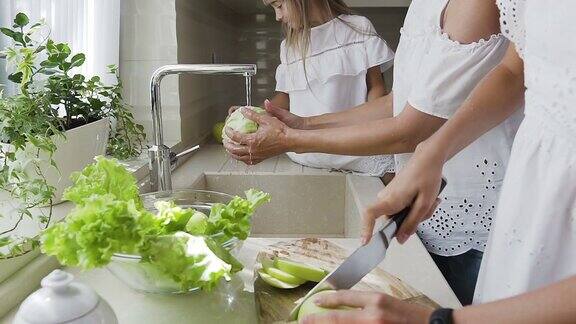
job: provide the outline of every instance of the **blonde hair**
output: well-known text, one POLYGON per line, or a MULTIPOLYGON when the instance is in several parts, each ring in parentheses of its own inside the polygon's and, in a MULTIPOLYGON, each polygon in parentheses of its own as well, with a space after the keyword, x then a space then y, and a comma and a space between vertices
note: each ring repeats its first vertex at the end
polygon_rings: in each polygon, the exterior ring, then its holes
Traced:
MULTIPOLYGON (((289 19, 295 28, 285 23, 283 25, 286 41, 286 49, 290 48, 300 55, 304 61, 310 44, 310 31, 312 27, 311 20, 313 2, 316 2, 316 4, 332 17, 339 19, 338 16, 342 14, 353 14, 352 9, 345 4, 343 0, 267 0, 263 0, 264 4, 268 5, 278 1, 280 1, 287 6, 290 15, 289 19)), ((354 27, 343 21, 346 24, 355 29, 354 27)))

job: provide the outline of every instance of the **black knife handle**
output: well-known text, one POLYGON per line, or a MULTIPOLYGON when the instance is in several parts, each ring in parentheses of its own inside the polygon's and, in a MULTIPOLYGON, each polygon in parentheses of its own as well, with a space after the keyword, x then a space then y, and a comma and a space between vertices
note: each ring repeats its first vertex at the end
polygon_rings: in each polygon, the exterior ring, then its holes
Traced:
MULTIPOLYGON (((398 213, 393 215, 391 218, 391 222, 389 224, 393 223, 392 222, 396 223, 396 232, 395 230, 394 235, 395 237, 396 233, 401 226, 408 215, 411 209, 412 205, 410 205, 398 213)), ((438 195, 442 192, 445 187, 447 183, 445 179, 443 178, 442 177, 440 187, 438 195)))

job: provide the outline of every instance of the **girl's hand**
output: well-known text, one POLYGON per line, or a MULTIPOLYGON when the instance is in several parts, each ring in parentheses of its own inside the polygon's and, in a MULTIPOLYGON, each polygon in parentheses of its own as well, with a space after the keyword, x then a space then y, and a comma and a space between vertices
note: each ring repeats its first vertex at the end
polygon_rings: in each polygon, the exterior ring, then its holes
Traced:
POLYGON ((274 105, 270 100, 266 99, 264 103, 265 109, 269 114, 277 118, 289 127, 295 129, 306 129, 306 118, 298 116, 292 113, 288 110, 274 105))
POLYGON ((349 290, 342 290, 334 293, 325 295, 317 298, 316 302, 320 307, 335 308, 341 306, 347 306, 359 309, 342 311, 338 310, 325 313, 312 315, 308 316, 303 319, 303 324, 312 324, 329 323, 333 324, 344 323, 357 323, 361 324, 384 323, 390 324, 401 323, 427 323, 433 311, 432 309, 419 305, 406 303, 398 299, 385 294, 370 292, 365 292, 349 290))
POLYGON ((416 151, 407 164, 383 190, 378 194, 377 201, 365 211, 363 217, 362 244, 368 243, 372 235, 376 219, 385 215, 392 215, 399 212, 407 206, 412 205, 411 211, 396 234, 397 240, 402 244, 415 232, 419 223, 431 217, 439 202, 438 195, 441 182, 444 159, 436 155, 433 150, 426 150, 424 142, 417 147, 416 151))
POLYGON ((230 128, 225 128, 225 131, 231 141, 224 141, 224 146, 230 155, 235 159, 243 162, 249 165, 253 165, 269 158, 289 151, 289 141, 288 143, 289 133, 293 130, 277 118, 264 114, 258 114, 249 109, 242 108, 242 112, 246 118, 254 121, 260 125, 256 133, 248 134, 243 134, 230 128))

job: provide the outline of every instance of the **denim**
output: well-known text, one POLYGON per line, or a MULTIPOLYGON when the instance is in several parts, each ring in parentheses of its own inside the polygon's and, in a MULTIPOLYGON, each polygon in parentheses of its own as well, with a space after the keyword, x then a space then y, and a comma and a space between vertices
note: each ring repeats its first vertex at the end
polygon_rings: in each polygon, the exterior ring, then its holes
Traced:
POLYGON ((462 254, 454 256, 442 256, 431 253, 432 258, 440 270, 457 297, 464 306, 472 303, 476 283, 483 255, 483 252, 473 249, 462 254))

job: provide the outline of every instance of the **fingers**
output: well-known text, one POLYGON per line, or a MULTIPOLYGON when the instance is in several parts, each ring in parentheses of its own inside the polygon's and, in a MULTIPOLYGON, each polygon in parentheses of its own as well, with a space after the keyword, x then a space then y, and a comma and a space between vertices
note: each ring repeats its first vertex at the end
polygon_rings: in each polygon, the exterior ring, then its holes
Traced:
POLYGON ((251 136, 250 134, 243 134, 227 126, 224 130, 227 136, 234 142, 240 144, 247 144, 250 142, 251 136))
POLYGON ((406 206, 404 206, 388 192, 386 188, 379 193, 377 202, 370 206, 364 213, 362 223, 362 243, 367 244, 372 236, 374 226, 377 219, 382 216, 387 215, 392 215, 402 210, 406 206))
POLYGON ((327 294, 317 297, 314 301, 318 306, 329 308, 335 308, 341 306, 345 306, 357 308, 363 308, 378 303, 381 294, 370 292, 359 291, 349 290, 340 290, 333 293, 327 294))
POLYGON ((283 121, 283 117, 286 116, 287 110, 281 108, 274 105, 270 100, 266 99, 264 103, 264 107, 267 112, 283 121))
POLYGON ((250 150, 249 146, 244 145, 240 145, 229 141, 224 141, 224 146, 228 153, 235 155, 240 156, 250 155, 250 150))
POLYGON ((405 243, 409 236, 415 233, 418 225, 423 220, 424 220, 427 215, 436 202, 436 197, 425 193, 426 192, 422 192, 418 194, 416 199, 412 205, 409 213, 398 231, 397 236, 396 236, 399 243, 401 244, 405 243))
POLYGON ((231 106, 228 111, 228 115, 230 115, 235 111, 241 107, 242 106, 231 106))
POLYGON ((261 124, 263 124, 267 122, 266 117, 270 117, 263 114, 259 114, 250 109, 244 108, 242 108, 241 112, 246 118, 251 120, 255 122, 260 125, 261 124))
POLYGON ((368 314, 362 311, 358 310, 353 311, 347 310, 335 310, 329 312, 318 314, 309 315, 303 319, 302 323, 307 324, 345 324, 362 322, 362 321, 368 314))

